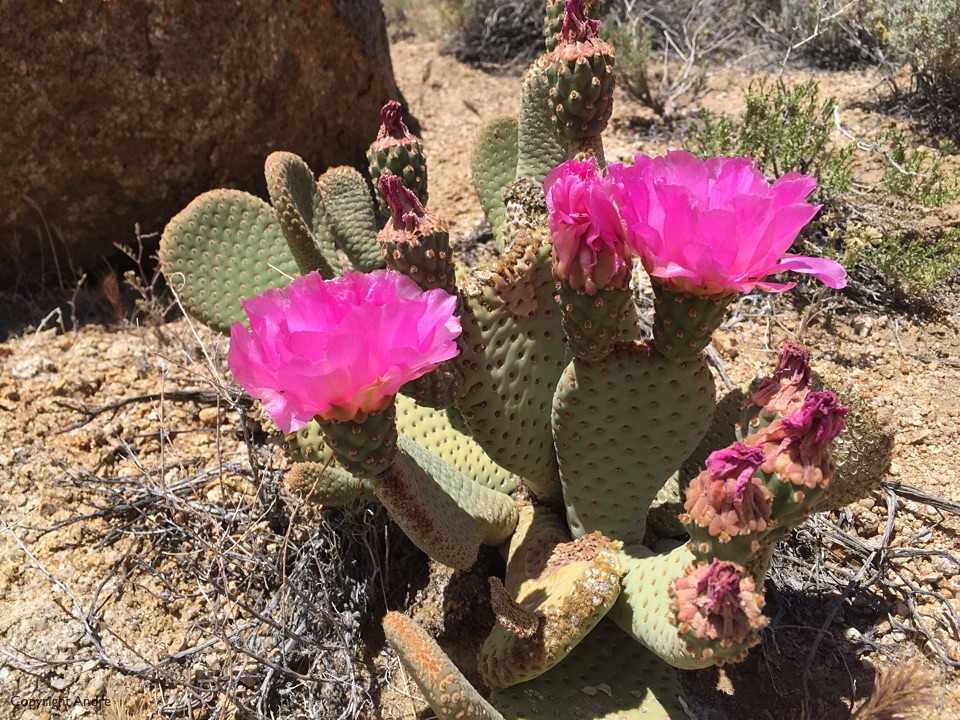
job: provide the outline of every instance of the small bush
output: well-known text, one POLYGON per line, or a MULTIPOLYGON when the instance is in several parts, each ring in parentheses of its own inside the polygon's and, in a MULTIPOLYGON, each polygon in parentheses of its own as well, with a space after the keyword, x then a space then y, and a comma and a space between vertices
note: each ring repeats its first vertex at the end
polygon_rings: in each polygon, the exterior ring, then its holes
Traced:
POLYGON ((857 149, 853 143, 839 148, 830 140, 835 128, 832 116, 836 102, 833 96, 821 101, 817 84, 813 80, 789 88, 764 81, 751 83, 746 92, 746 109, 736 120, 717 116, 705 110, 701 111, 698 123, 693 124, 687 144, 689 150, 704 157, 717 155, 738 156, 750 155, 766 175, 775 177, 792 171, 815 174, 818 179, 818 197, 822 201, 850 189, 854 174, 851 160, 857 149))
POLYGON ((944 142, 936 152, 912 148, 907 138, 897 130, 892 130, 881 137, 881 147, 887 147, 886 155, 887 161, 880 189, 889 194, 912 200, 927 208, 941 207, 947 203, 960 197, 960 185, 954 177, 944 172, 942 165, 945 158, 952 154, 955 148, 951 142, 944 142))
POLYGON ((874 0, 872 11, 876 18, 877 27, 885 46, 894 57, 909 62, 919 91, 928 96, 957 98, 960 94, 960 35, 957 30, 960 19, 960 0, 892 0, 881 2, 874 0))
POLYGON ((789 51, 792 57, 800 58, 814 66, 826 69, 845 69, 865 63, 874 63, 882 61, 883 55, 874 12, 867 5, 866 0, 851 2, 847 0, 783 0, 774 4, 767 14, 767 24, 774 28, 781 39, 783 52, 789 51))
POLYGON ((873 270, 866 275, 909 294, 923 292, 946 281, 960 265, 960 229, 921 222, 927 208, 937 208, 960 197, 958 175, 945 172, 943 163, 954 147, 947 142, 936 152, 912 147, 906 137, 897 130, 886 131, 869 143, 835 143, 834 98, 820 99, 818 85, 812 81, 790 87, 761 82, 751 84, 746 92, 746 110, 736 118, 718 117, 704 110, 685 144, 690 151, 703 156, 751 156, 768 177, 776 177, 792 171, 816 175, 819 181, 814 200, 825 206, 799 242, 802 252, 836 258, 849 269, 858 265, 873 270), (879 180, 871 185, 855 185, 856 169, 865 163, 867 168, 883 167, 879 180))
POLYGON ((637 0, 621 0, 612 5, 601 29, 602 36, 615 47, 618 84, 636 99, 667 120, 701 96, 707 85, 707 64, 733 49, 733 43, 742 38, 743 8, 738 0, 685 0, 670 3, 660 2, 640 4, 637 0))

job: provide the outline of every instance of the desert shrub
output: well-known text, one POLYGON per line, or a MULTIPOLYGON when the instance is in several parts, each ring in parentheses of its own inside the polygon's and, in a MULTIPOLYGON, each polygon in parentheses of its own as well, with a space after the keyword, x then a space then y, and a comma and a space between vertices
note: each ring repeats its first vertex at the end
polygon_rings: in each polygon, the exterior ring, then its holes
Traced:
POLYGON ((910 63, 918 90, 926 95, 956 98, 960 93, 960 35, 956 32, 960 18, 960 0, 937 1, 933 0, 890 0, 873 4, 873 11, 882 40, 891 54, 910 63))
POLYGON ((767 176, 778 176, 791 171, 815 174, 819 180, 817 193, 821 201, 846 191, 852 183, 854 172, 851 160, 857 148, 852 142, 840 147, 830 138, 835 131, 833 116, 836 100, 832 96, 821 101, 818 85, 813 80, 788 88, 777 83, 762 81, 751 83, 746 92, 746 110, 736 119, 721 117, 702 109, 687 141, 688 150, 705 157, 716 155, 741 156, 750 155, 767 176))
POLYGON ((781 51, 817 67, 831 69, 844 69, 864 63, 882 61, 883 55, 876 14, 865 0, 780 0, 759 11, 767 27, 775 31, 772 39, 781 51))
POLYGON ((922 293, 946 281, 960 264, 960 230, 946 223, 923 222, 929 208, 937 208, 960 197, 960 180, 955 172, 947 172, 943 163, 954 147, 946 142, 936 151, 914 147, 899 130, 886 130, 867 143, 839 135, 833 118, 835 98, 821 99, 817 84, 813 81, 789 87, 763 81, 751 84, 746 91, 746 109, 736 118, 721 117, 703 110, 686 141, 687 149, 704 157, 716 155, 741 156, 750 155, 770 178, 792 171, 817 175, 816 200, 825 207, 801 238, 797 250, 838 259, 849 269, 858 266, 868 268, 869 272, 855 274, 897 289, 898 294, 922 293), (879 170, 877 181, 867 184, 858 177, 859 170, 879 170))
POLYGON ((602 36, 615 47, 617 55, 616 67, 619 86, 658 115, 670 119, 680 107, 696 99, 706 87, 706 57, 714 34, 710 11, 705 12, 707 3, 701 2, 693 3, 686 15, 665 20, 656 14, 656 9, 641 10, 640 4, 634 0, 623 0, 607 18, 601 30, 602 36))
POLYGON ((906 232, 895 232, 885 236, 875 245, 865 247, 857 260, 880 270, 885 276, 917 290, 923 290, 936 287, 948 279, 960 266, 960 229, 954 228, 945 229, 941 227, 925 232, 912 231, 906 232))
POLYGON ((426 40, 436 40, 450 34, 470 21, 477 13, 478 0, 384 0, 383 6, 388 26, 388 31, 392 40, 415 38, 426 40))
POLYGON ((884 134, 879 141, 879 146, 884 149, 887 161, 880 187, 884 193, 912 200, 926 208, 940 207, 960 197, 960 185, 954 175, 944 170, 943 161, 956 150, 952 142, 946 141, 935 151, 912 147, 907 137, 898 130, 894 129, 884 134))
POLYGON ((447 49, 462 61, 483 64, 529 63, 544 51, 543 24, 544 13, 543 0, 460 0, 450 3, 457 6, 456 18, 450 27, 451 32, 447 40, 447 49))

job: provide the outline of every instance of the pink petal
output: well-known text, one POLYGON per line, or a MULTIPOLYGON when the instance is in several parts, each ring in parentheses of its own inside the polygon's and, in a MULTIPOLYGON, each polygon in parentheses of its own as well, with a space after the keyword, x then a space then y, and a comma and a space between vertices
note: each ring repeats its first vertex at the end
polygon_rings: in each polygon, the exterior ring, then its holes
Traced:
POLYGON ((841 289, 847 286, 847 273, 840 263, 826 258, 818 258, 796 255, 785 255, 777 266, 777 271, 792 271, 811 275, 833 289, 841 289))

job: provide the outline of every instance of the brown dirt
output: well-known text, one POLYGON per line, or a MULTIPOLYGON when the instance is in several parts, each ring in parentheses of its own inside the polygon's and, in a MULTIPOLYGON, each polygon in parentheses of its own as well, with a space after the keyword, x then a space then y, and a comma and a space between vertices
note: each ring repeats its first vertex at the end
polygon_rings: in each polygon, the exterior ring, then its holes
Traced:
MULTIPOLYGON (((224 342, 179 320, 157 327, 136 328, 126 323, 88 324, 70 332, 25 328, 0 346, 0 696, 0 717, 152 717, 177 694, 171 685, 148 681, 150 667, 210 636, 210 617, 227 618, 219 627, 235 627, 252 618, 243 602, 243 568, 230 567, 230 550, 255 545, 276 556, 288 543, 309 534, 316 518, 303 509, 288 528, 279 530, 257 503, 258 490, 250 481, 243 415, 211 391, 224 372, 224 342), (110 500, 104 477, 119 485, 152 487, 163 500, 120 516, 94 517, 44 532, 110 500), (206 546, 197 532, 168 543, 165 522, 208 512, 212 524, 227 528, 222 512, 251 519, 240 536, 227 531, 206 546), (191 562, 212 564, 206 584, 171 589, 164 579, 188 576, 183 568, 191 562), (89 703, 65 710, 24 707, 22 701, 60 697, 89 703), (139 517, 140 532, 102 543, 104 536, 139 517), (135 396, 150 396, 88 418, 82 408, 102 408, 135 396), (162 493, 177 487, 182 507, 162 493), (85 634, 80 617, 97 629, 85 634), (202 559, 217 554, 222 564, 202 559)), ((960 685, 956 671, 946 671, 923 636, 908 625, 908 582, 921 591, 911 594, 930 634, 958 662, 960 641, 945 615, 960 612, 957 564, 943 555, 927 554, 893 559, 883 581, 843 602, 813 653, 820 627, 837 607, 837 595, 819 596, 813 576, 806 592, 772 594, 767 608, 777 617, 761 646, 741 666, 686 674, 691 703, 703 718, 801 718, 801 677, 808 667, 812 718, 841 718, 873 689, 873 671, 915 658, 933 674, 937 699, 922 716, 960 720, 960 685)), ((955 300, 937 320, 907 311, 873 311, 843 300, 825 305, 804 332, 822 371, 845 378, 876 406, 889 410, 897 433, 889 479, 955 502, 960 500, 956 470, 960 447, 960 344, 957 334, 958 305, 955 300)), ((518 76, 495 76, 467 68, 429 46, 400 43, 392 51, 398 81, 421 125, 430 163, 431 207, 450 220, 455 237, 466 238, 483 217, 470 187, 468 160, 472 138, 486 120, 517 109, 518 76)), ((803 305, 782 297, 769 310, 744 304, 714 343, 737 384, 766 371, 780 342, 795 337, 803 305)), ((462 609, 477 592, 477 580, 463 579, 450 594, 435 571, 428 579, 381 589, 391 607, 424 606, 421 616, 454 642, 461 633, 455 620, 480 625, 490 620, 462 609), (455 616, 447 628, 435 613, 439 606, 455 616)), ((900 500, 891 546, 956 553, 958 517, 921 502, 900 500)), ((381 675, 373 717, 430 717, 416 691, 390 661, 376 657, 382 640, 375 628, 366 631, 369 661, 356 675, 381 675)), ((639 141, 653 153, 677 144, 667 136, 644 140, 651 114, 619 94, 606 150, 610 159, 627 159, 639 141)), ((818 74, 826 92, 844 98, 843 124, 864 135, 892 120, 849 104, 868 93, 879 79, 865 73, 818 74)), ((868 545, 879 541, 887 518, 887 495, 879 491, 835 516, 836 523, 868 545)), ((735 112, 747 75, 734 72, 712 80, 716 89, 703 103, 719 111, 735 112)), ((226 654, 189 660, 179 676, 199 687, 242 658, 226 654)), ((856 572, 862 561, 837 542, 822 548, 826 563, 856 572)), ((235 717, 234 702, 252 698, 254 690, 240 682, 212 715, 235 717)), ((272 635, 257 646, 266 659, 279 657, 272 635)), ((259 462, 282 468, 282 453, 267 449, 259 462)), ((456 659, 465 664, 471 652, 460 650, 456 659)))

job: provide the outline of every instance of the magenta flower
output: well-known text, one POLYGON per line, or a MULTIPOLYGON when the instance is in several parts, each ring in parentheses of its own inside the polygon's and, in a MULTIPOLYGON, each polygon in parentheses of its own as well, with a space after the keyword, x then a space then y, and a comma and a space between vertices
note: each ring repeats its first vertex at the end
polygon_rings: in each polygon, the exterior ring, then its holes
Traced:
POLYGON ((592 295, 603 288, 628 288, 631 271, 631 249, 627 241, 627 233, 610 193, 610 182, 596 171, 595 159, 591 157, 582 163, 572 159, 554 169, 547 175, 544 186, 549 217, 549 225, 554 242, 554 277, 574 289, 592 295))
POLYGON ((461 333, 460 321, 454 314, 457 299, 440 289, 423 292, 411 279, 388 269, 365 274, 348 272, 344 277, 325 281, 316 272, 296 279, 286 288, 268 291, 242 303, 250 319, 250 330, 238 322, 232 328, 228 361, 235 378, 251 395, 260 399, 269 415, 286 434, 300 428, 315 416, 334 421, 363 420, 368 414, 386 409, 402 384, 420 377, 459 353, 455 340, 461 333))
POLYGON ((730 447, 713 452, 706 460, 707 467, 698 477, 694 478, 686 490, 686 501, 684 507, 688 514, 680 517, 683 522, 692 522, 708 531, 709 535, 725 542, 736 536, 765 531, 771 524, 772 510, 771 506, 772 494, 753 476, 766 459, 763 449, 758 447, 750 447, 738 442, 730 447))
POLYGON ((829 391, 813 391, 806 395, 801 406, 786 416, 771 423, 746 439, 746 444, 762 447, 766 457, 761 469, 765 472, 776 472, 782 480, 811 489, 818 487, 826 487, 835 471, 835 466, 829 448, 830 444, 845 428, 845 419, 850 407, 841 406, 835 394, 829 391))
POLYGON ((631 240, 648 273, 673 291, 713 297, 749 292, 755 288, 777 293, 791 288, 796 284, 765 281, 766 276, 788 271, 810 274, 835 290, 846 286, 846 272, 833 260, 785 254, 806 224, 820 208, 805 201, 817 184, 814 177, 789 172, 770 185, 749 158, 716 157, 703 161, 684 151, 671 151, 664 157, 651 158, 637 154, 633 168, 612 165, 609 171, 615 185, 615 199, 631 235, 631 240))
POLYGON ((675 581, 672 608, 675 614, 675 622, 682 634, 719 642, 721 647, 728 647, 735 643, 752 645, 756 640, 755 632, 765 626, 768 621, 761 613, 763 598, 756 591, 755 582, 739 564, 715 559, 710 564, 702 563, 687 569, 685 576, 675 581))

